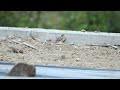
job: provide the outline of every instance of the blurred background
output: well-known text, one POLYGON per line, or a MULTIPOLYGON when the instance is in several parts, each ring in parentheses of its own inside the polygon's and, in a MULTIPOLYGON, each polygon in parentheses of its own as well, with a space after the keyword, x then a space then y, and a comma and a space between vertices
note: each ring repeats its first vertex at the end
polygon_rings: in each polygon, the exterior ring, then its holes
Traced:
POLYGON ((68 30, 81 31, 79 30, 85 29, 87 31, 96 31, 107 32, 120 33, 120 11, 0 11, 0 26, 13 27, 22 27, 37 28, 54 29, 68 30))

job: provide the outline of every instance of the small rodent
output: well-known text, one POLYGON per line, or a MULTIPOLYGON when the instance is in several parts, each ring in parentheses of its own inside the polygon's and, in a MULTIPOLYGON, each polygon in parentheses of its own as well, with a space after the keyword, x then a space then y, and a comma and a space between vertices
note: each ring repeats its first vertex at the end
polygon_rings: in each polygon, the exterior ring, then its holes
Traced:
POLYGON ((15 65, 8 74, 8 76, 18 76, 31 77, 35 77, 36 72, 36 68, 34 66, 23 63, 19 63, 15 65))

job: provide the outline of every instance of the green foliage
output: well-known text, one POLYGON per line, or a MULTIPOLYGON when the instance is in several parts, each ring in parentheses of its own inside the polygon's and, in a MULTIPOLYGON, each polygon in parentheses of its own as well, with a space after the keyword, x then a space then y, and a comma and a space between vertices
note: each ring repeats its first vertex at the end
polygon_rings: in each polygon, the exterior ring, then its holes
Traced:
POLYGON ((80 11, 82 12, 74 11, 64 12, 66 11, 60 13, 62 17, 61 20, 61 24, 63 27, 63 29, 65 29, 69 30, 67 29, 72 30, 80 30, 84 28, 85 30, 87 28, 86 17, 86 16, 85 12, 80 11))
POLYGON ((6 26, 21 27, 27 27, 25 26, 32 27, 37 27, 38 21, 37 23, 37 19, 39 19, 39 17, 38 17, 40 13, 41 12, 35 11, 34 12, 28 11, 0 11, 0 26, 6 26))
POLYGON ((86 29, 88 31, 94 31, 111 32, 119 32, 120 34, 120 12, 118 11, 0 11, 0 26, 20 27, 25 27, 38 28, 36 27, 43 28, 55 29, 70 30, 76 30, 86 29))

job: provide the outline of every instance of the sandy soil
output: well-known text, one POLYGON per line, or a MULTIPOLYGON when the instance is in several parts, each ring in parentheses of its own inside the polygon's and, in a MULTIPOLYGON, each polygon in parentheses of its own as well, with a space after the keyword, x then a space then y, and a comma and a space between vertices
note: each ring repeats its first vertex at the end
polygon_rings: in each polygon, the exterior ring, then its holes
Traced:
POLYGON ((13 62, 15 63, 22 62, 30 64, 39 64, 46 65, 63 66, 80 67, 94 68, 111 69, 120 69, 120 48, 116 49, 115 49, 111 47, 92 46, 84 46, 68 45, 63 43, 57 42, 59 43, 54 43, 50 41, 42 42, 35 40, 30 37, 24 39, 13 37, 9 38, 1 39, 0 42, 0 62, 13 62), (24 42, 29 44, 32 45, 38 49, 34 49, 22 44, 19 44, 12 41, 14 40, 21 42, 19 43, 24 43, 24 42), (14 51, 11 47, 19 49, 17 53, 15 52, 14 51), (19 52, 19 50, 23 51, 23 53, 19 52))

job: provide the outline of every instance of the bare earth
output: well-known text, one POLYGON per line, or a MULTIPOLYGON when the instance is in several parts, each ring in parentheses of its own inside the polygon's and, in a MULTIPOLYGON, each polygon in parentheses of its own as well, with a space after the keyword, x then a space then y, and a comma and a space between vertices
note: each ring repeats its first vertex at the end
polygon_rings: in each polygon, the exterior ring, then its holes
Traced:
POLYGON ((83 46, 69 45, 62 43, 54 43, 50 41, 44 43, 37 40, 32 39, 31 37, 23 39, 14 37, 13 38, 9 38, 3 39, 0 40, 0 62, 13 62, 15 63, 22 62, 30 64, 37 64, 48 65, 61 66, 78 67, 96 68, 107 69, 120 69, 120 48, 116 49, 115 49, 111 47, 92 46, 83 46), (37 48, 38 49, 34 49, 25 45, 19 44, 12 41, 13 39, 22 43, 24 42, 33 46, 37 48), (13 49, 9 48, 12 47, 22 50, 24 52, 22 53, 18 51, 17 53, 11 50, 13 49))

